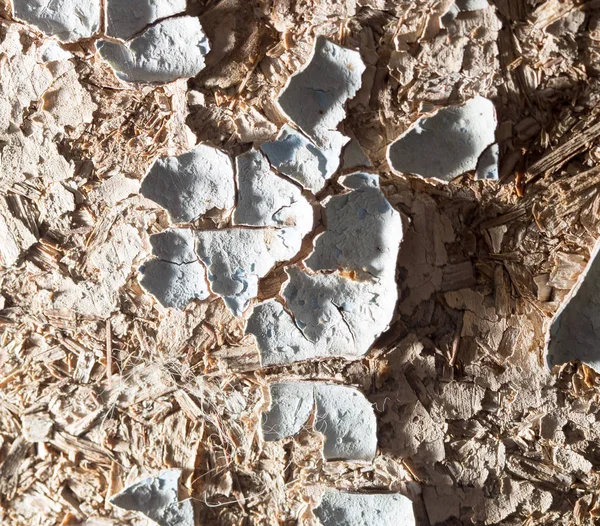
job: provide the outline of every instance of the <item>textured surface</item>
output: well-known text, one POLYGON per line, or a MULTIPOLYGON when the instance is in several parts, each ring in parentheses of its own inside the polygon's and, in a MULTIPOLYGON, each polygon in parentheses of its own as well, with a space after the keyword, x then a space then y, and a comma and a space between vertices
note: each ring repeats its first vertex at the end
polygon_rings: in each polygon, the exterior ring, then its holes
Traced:
POLYGON ((178 14, 186 10, 186 0, 106 0, 106 34, 109 36, 126 40, 134 36, 145 28, 150 24, 158 20, 178 14))

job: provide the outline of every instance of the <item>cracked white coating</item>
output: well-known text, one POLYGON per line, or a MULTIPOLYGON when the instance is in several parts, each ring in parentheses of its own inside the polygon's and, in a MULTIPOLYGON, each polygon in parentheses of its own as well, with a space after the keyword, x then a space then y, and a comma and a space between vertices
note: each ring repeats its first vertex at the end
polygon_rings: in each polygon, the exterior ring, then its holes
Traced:
POLYGON ((332 143, 329 148, 318 148, 310 139, 286 124, 281 129, 279 134, 275 140, 262 144, 261 149, 267 156, 273 167, 283 174, 298 182, 305 188, 315 193, 321 190, 339 167, 341 150, 349 139, 339 134, 332 137, 332 143))
POLYGON ((141 276, 139 281, 141 286, 158 300, 162 306, 178 309, 182 309, 191 301, 195 299, 202 300, 209 296, 209 291, 205 267, 199 262, 194 250, 194 239, 193 232, 188 229, 173 229, 150 237, 150 239, 156 259, 152 259, 144 263, 139 269, 141 276))
POLYGON ((265 156, 259 150, 251 150, 236 158, 236 175, 238 186, 238 200, 233 216, 233 224, 237 225, 294 228, 303 236, 313 229, 313 210, 311 206, 303 195, 299 187, 273 173, 265 156))
POLYGON ((388 147, 388 161, 393 171, 398 174, 411 174, 424 178, 430 178, 446 183, 466 172, 476 169, 479 158, 486 148, 495 142, 496 116, 494 106, 490 100, 477 96, 462 105, 449 107, 438 110, 433 115, 419 119, 410 128, 388 147))
POLYGON ((227 306, 236 316, 240 316, 247 308, 251 299, 258 294, 258 280, 266 275, 277 262, 287 261, 300 250, 302 235, 294 228, 232 228, 227 229, 197 232, 197 254, 208 270, 208 278, 211 290, 223 298, 227 306))
POLYGON ((323 495, 320 504, 312 511, 323 526, 416 526, 416 521, 411 500, 401 494, 393 493, 378 493, 368 494, 344 492, 332 490, 326 490, 323 495))
POLYGON ((492 180, 497 181, 499 178, 499 145, 495 143, 486 148, 486 149, 479 158, 476 170, 476 180, 492 180))
POLYGON ((600 256, 600 242, 597 242, 586 267, 580 276, 575 286, 563 302, 552 321, 547 335, 546 348, 546 359, 549 367, 572 361, 580 361, 600 373, 600 354, 599 350, 600 336, 600 256))
POLYGON ((179 501, 178 496, 178 482, 181 475, 181 469, 168 469, 156 477, 150 477, 128 487, 110 498, 111 504, 126 510, 141 512, 160 526, 194 526, 194 513, 192 503, 190 499, 179 501))
POLYGON ((99 30, 101 13, 100 0, 12 0, 12 10, 14 18, 29 24, 49 36, 54 36, 64 42, 73 42, 83 38, 90 38, 99 30))
POLYGON ((132 37, 144 29, 150 24, 158 20, 184 12, 186 8, 186 0, 106 0, 106 34, 112 37, 126 40, 132 37))
POLYGON ((149 27, 140 34, 126 43, 121 43, 102 40, 95 44, 100 54, 110 65, 119 79, 128 82, 164 83, 197 75, 205 66, 205 55, 210 51, 210 45, 197 17, 183 16, 165 19, 149 27))
POLYGON ((235 205, 235 188, 233 164, 227 154, 215 148, 202 144, 178 156, 161 158, 156 161, 142 182, 141 193, 167 210, 172 220, 177 223, 192 222, 208 211, 214 209, 229 210, 235 205))
POLYGON ((352 360, 365 354, 378 336, 386 330, 392 318, 397 298, 395 279, 396 260, 402 236, 402 228, 399 214, 392 208, 379 189, 377 175, 358 173, 341 179, 350 192, 329 198, 325 203, 327 230, 315 239, 315 250, 306 260, 307 270, 292 265, 286 269, 289 278, 283 287, 281 295, 285 301, 285 309, 278 301, 271 300, 257 305, 249 317, 246 332, 255 335, 263 366, 286 364, 319 357, 341 356, 352 360))
POLYGON ((344 103, 356 94, 361 84, 361 78, 365 66, 358 52, 341 47, 329 41, 324 36, 318 36, 315 42, 313 52, 308 64, 305 68, 291 77, 279 97, 278 102, 281 109, 297 126, 313 140, 318 147, 327 149, 338 146, 340 140, 348 141, 336 130, 338 125, 345 117, 344 103))
POLYGON ((277 440, 297 434, 307 422, 311 414, 315 412, 314 429, 323 434, 325 438, 323 453, 324 458, 328 460, 357 460, 370 461, 375 457, 377 444, 376 421, 372 406, 361 392, 351 387, 315 382, 279 382, 270 384, 271 402, 269 409, 262 417, 262 428, 264 440, 277 440))

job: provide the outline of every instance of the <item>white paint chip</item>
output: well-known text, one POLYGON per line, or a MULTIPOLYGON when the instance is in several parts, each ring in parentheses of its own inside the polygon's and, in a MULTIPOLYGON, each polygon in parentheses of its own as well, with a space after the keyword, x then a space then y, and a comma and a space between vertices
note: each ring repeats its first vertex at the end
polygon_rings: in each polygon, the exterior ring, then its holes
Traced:
POLYGON ((124 509, 141 512, 160 526, 194 526, 194 515, 192 503, 190 499, 179 501, 178 496, 178 482, 182 471, 178 469, 170 469, 155 477, 147 478, 127 488, 110 498, 111 504, 124 509))
POLYGON ((494 143, 483 152, 479 159, 476 170, 476 180, 490 180, 497 181, 499 178, 499 147, 497 143, 494 143))
POLYGON ((345 117, 344 103, 356 94, 361 84, 361 78, 365 66, 358 52, 341 47, 320 36, 315 41, 313 53, 307 66, 302 70, 291 77, 278 99, 279 106, 288 117, 321 148, 329 149, 339 145, 341 134, 336 131, 337 126, 345 117))
POLYGON ((370 461, 375 457, 377 445, 376 421, 372 406, 358 390, 350 387, 314 382, 284 382, 270 384, 271 403, 269 410, 263 414, 262 427, 264 440, 277 440, 297 434, 315 410, 315 430, 323 434, 325 438, 323 454, 326 460, 357 460, 370 461))
POLYGON ((101 12, 99 0, 12 0, 14 18, 29 24, 49 36, 54 36, 64 42, 74 42, 80 39, 92 37, 99 29, 101 12))
POLYGON ((403 495, 390 493, 366 494, 342 492, 329 490, 324 493, 320 504, 312 511, 323 526, 416 526, 412 501, 403 495))
POLYGON ((557 312, 551 323, 546 344, 548 367, 572 361, 580 361, 600 373, 600 262, 600 242, 597 242, 586 267, 580 276, 576 284, 557 312))
POLYGON ((277 262, 287 261, 300 250, 302 235, 294 228, 284 228, 280 229, 268 228, 253 229, 249 228, 234 228, 218 230, 197 232, 197 254, 208 269, 208 277, 211 290, 223 298, 227 306, 236 316, 240 316, 247 308, 251 299, 258 294, 258 280, 266 275, 277 262))
POLYGON ((388 161, 393 171, 399 174, 412 174, 424 178, 430 178, 446 183, 466 172, 476 169, 479 158, 486 148, 494 143, 497 120, 493 104, 490 100, 478 96, 459 106, 453 106, 439 110, 430 116, 421 118, 388 147, 388 161))
POLYGON ((487 9, 490 5, 487 0, 456 0, 456 6, 462 11, 474 11, 483 9, 487 9))
POLYGON ((295 228, 302 237, 312 230, 313 222, 313 209, 297 186, 273 173, 266 158, 260 151, 251 150, 236 158, 238 190, 238 201, 233 217, 233 224, 238 225, 273 227, 286 227, 295 228))
POLYGON ((106 15, 107 23, 106 34, 109 36, 126 40, 132 37, 141 31, 150 24, 158 20, 184 12, 186 8, 186 0, 106 0, 106 15))
POLYGON ((371 163, 370 161, 361 147, 359 142, 355 139, 351 139, 344 149, 342 164, 342 168, 346 170, 371 167, 371 163))
POLYGON ((274 141, 264 143, 260 148, 267 156, 270 162, 278 171, 296 181, 305 188, 315 193, 319 191, 325 186, 326 182, 336 171, 340 162, 341 149, 348 139, 340 135, 335 137, 336 141, 329 149, 319 149, 311 140, 288 125, 284 125, 274 141))
POLYGON ((350 192, 325 200, 327 230, 315 239, 315 250, 306 261, 308 271, 294 265, 285 270, 290 278, 283 287, 282 294, 286 307, 273 300, 257 305, 248 319, 246 332, 255 335, 263 366, 284 364, 321 357, 337 356, 355 359, 365 354, 378 336, 386 330, 392 318, 397 298, 395 278, 396 260, 402 236, 402 228, 399 215, 384 197, 378 185, 377 175, 358 173, 341 179, 350 192))
POLYGON ((151 242, 156 259, 152 259, 144 263, 139 269, 141 274, 140 285, 157 299, 163 306, 182 310, 191 301, 195 299, 202 300, 209 296, 209 292, 205 267, 198 261, 194 249, 194 236, 192 230, 182 229, 166 231, 151 237, 151 242))
POLYGON ((234 205, 235 197, 234 174, 232 162, 227 154, 217 149, 202 144, 189 151, 178 156, 158 159, 151 168, 142 183, 141 193, 167 210, 174 222, 181 223, 194 221, 207 212, 215 208, 223 210, 231 209, 234 205))
POLYGON ((126 44, 104 41, 97 42, 97 48, 102 58, 110 64, 119 79, 128 82, 170 82, 180 78, 188 78, 197 75, 205 66, 204 56, 210 51, 209 43, 197 17, 183 16, 163 20, 147 29, 126 44))

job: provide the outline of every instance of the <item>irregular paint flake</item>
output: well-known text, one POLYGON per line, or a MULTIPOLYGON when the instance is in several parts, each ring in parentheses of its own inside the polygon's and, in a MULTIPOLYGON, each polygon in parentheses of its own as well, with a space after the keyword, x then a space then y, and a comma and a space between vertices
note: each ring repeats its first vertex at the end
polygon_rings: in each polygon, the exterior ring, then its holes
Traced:
POLYGON ((314 408, 315 414, 315 429, 325 436, 323 456, 328 460, 372 460, 376 453, 377 442, 376 431, 376 420, 371 404, 358 390, 349 387, 315 382, 283 382, 270 384, 271 402, 269 410, 263 414, 262 429, 265 440, 276 440, 295 435, 307 421, 314 408))
POLYGON ((119 79, 128 82, 170 82, 180 78, 194 77, 206 66, 204 58, 211 48, 197 17, 183 16, 164 20, 150 27, 127 43, 123 44, 104 40, 97 43, 97 48, 102 58, 110 64, 119 79))
POLYGON ((165 231, 150 238, 154 254, 157 258, 146 262, 139 269, 141 274, 140 285, 151 294, 165 307, 182 309, 191 301, 195 299, 202 300, 209 296, 209 291, 205 267, 199 262, 194 250, 194 238, 192 230, 182 229, 165 231))
POLYGON ((311 59, 305 68, 291 77, 278 99, 279 106, 288 117, 321 148, 329 149, 339 144, 341 135, 336 129, 338 125, 345 117, 344 103, 354 96, 360 87, 362 74, 365 70, 365 66, 358 52, 340 47, 321 36, 316 39, 311 59))
POLYGON ((348 139, 340 135, 333 138, 338 140, 328 149, 320 149, 309 139, 288 125, 284 125, 276 139, 261 146, 261 150, 266 154, 271 164, 280 172, 298 182, 305 188, 315 193, 319 191, 325 186, 326 182, 336 171, 340 162, 341 149, 348 139))
POLYGON ((431 178, 443 182, 448 182, 466 172, 476 169, 479 158, 486 148, 495 141, 496 116, 493 103, 487 99, 478 96, 462 105, 449 107, 439 110, 429 117, 421 118, 388 147, 388 161, 393 171, 400 174, 413 174, 423 178, 431 178))
POLYGON ((261 152, 256 150, 252 150, 236 158, 238 190, 238 201, 233 217, 233 224, 238 225, 273 227, 288 227, 295 228, 302 237, 313 229, 313 209, 296 185, 274 174, 270 169, 269 163, 261 152))
POLYGON ((208 277, 211 290, 223 298, 229 309, 237 316, 241 315, 247 308, 251 299, 258 294, 258 280, 266 275, 277 262, 287 261, 300 250, 302 235, 294 228, 284 228, 280 229, 266 228, 255 229, 247 228, 234 228, 211 231, 201 231, 197 233, 197 254, 208 269, 208 277))
POLYGON ((229 210, 234 206, 235 197, 234 174, 232 162, 226 153, 206 145, 200 144, 192 150, 175 157, 160 158, 152 166, 141 185, 141 193, 167 210, 173 221, 180 223, 194 221, 211 209, 229 210))
POLYGON ((342 164, 342 168, 346 170, 371 167, 371 163, 370 161, 361 147, 359 142, 355 139, 351 139, 344 150, 342 164))
POLYGON ((325 203, 327 230, 315 239, 315 249, 305 262, 311 271, 301 270, 298 266, 286 269, 289 279, 281 290, 287 310, 273 299, 256 306, 248 320, 246 332, 255 335, 263 366, 283 364, 320 357, 341 356, 354 359, 365 354, 378 336, 386 329, 392 318, 397 298, 395 279, 396 260, 402 235, 402 228, 399 215, 384 197, 374 174, 356 173, 341 179, 350 192, 329 198, 325 203))
POLYGON ((106 34, 109 36, 126 40, 132 37, 141 31, 150 24, 158 20, 184 12, 186 8, 186 0, 106 0, 106 15, 107 23, 106 34))
POLYGON ((600 341, 600 259, 598 255, 600 251, 600 241, 595 246, 588 263, 571 292, 568 295, 552 320, 546 342, 547 362, 549 367, 571 361, 580 361, 600 373, 600 354, 598 350, 600 341))
POLYGON ((50 2, 46 0, 12 0, 14 18, 35 27, 48 36, 55 36, 60 40, 66 42, 73 42, 83 38, 90 38, 99 30, 101 13, 100 0, 54 0, 50 2))
POLYGON ((190 499, 179 501, 178 496, 178 482, 181 475, 181 469, 170 469, 162 473, 157 477, 150 477, 132 485, 110 498, 111 504, 124 509, 141 512, 160 526, 194 526, 194 513, 192 503, 190 499))
POLYGON ((497 143, 494 143, 483 152, 479 159, 476 170, 476 180, 492 180, 497 181, 499 178, 499 147, 497 143))
POLYGON ((314 251, 306 261, 308 267, 314 270, 334 270, 339 268, 377 277, 395 272, 397 255, 402 237, 402 226, 399 214, 393 208, 380 190, 377 175, 365 173, 356 173, 340 179, 340 183, 352 191, 348 193, 328 198, 324 203, 325 207, 327 230, 316 238, 314 251))
POLYGON ((456 0, 456 5, 460 11, 474 11, 483 9, 487 9, 490 5, 487 0, 456 0))
POLYGON ((416 526, 412 502, 408 498, 398 494, 387 493, 369 494, 351 493, 328 490, 324 493, 320 504, 312 511, 323 526, 416 526))

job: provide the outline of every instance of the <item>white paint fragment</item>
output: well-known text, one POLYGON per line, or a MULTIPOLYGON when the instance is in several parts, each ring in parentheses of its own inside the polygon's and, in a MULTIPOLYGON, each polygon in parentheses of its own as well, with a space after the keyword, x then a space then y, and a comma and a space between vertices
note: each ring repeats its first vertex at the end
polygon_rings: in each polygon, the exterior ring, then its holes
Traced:
POLYGON ((325 200, 327 230, 316 238, 314 252, 306 259, 307 271, 295 266, 286 269, 289 279, 283 287, 282 293, 286 308, 274 300, 257 305, 248 319, 246 332, 255 335, 263 366, 283 364, 320 357, 338 356, 354 359, 365 354, 379 335, 386 330, 392 318, 397 298, 395 275, 396 260, 402 235, 400 216, 390 205, 378 187, 377 175, 358 173, 340 179, 350 192, 325 200))
POLYGON ((589 261, 572 290, 566 298, 554 317, 551 323, 546 342, 547 362, 549 367, 572 361, 580 361, 600 373, 600 354, 599 350, 600 338, 600 259, 598 255, 600 251, 600 242, 597 242, 589 261))
POLYGON ((204 56, 210 51, 209 43, 197 17, 183 16, 164 20, 150 27, 126 44, 117 43, 103 40, 97 43, 97 48, 100 54, 111 66, 119 79, 128 82, 170 82, 180 78, 188 78, 197 75, 205 66, 204 56))
POLYGON ((346 170, 369 167, 372 166, 370 161, 361 147, 359 142, 355 139, 351 139, 344 150, 342 164, 342 168, 346 170))
POLYGON ((54 36, 65 42, 74 42, 80 39, 92 37, 100 28, 100 0, 12 0, 13 12, 13 17, 35 27, 48 36, 54 36))
POLYGON ((339 268, 377 277, 394 274, 398 250, 402 237, 402 226, 399 214, 393 208, 380 190, 377 175, 359 172, 340 178, 340 183, 351 191, 345 194, 331 197, 324 201, 326 216, 327 230, 316 238, 314 250, 305 263, 313 270, 334 270, 339 268))
POLYGON ((456 0, 456 5, 460 11, 474 11, 483 9, 487 9, 490 5, 487 0, 456 0))
POLYGON ((268 162, 263 154, 255 149, 250 151, 236 158, 238 193, 237 205, 233 217, 233 224, 237 225, 275 227, 281 228, 286 227, 295 228, 302 237, 312 230, 313 222, 313 209, 297 186, 273 173, 268 162))
POLYGON ((359 460, 370 461, 375 457, 377 445, 376 421, 372 406, 358 390, 350 387, 314 382, 283 382, 270 384, 271 402, 268 412, 263 414, 262 427, 264 440, 276 440, 295 435, 307 421, 314 409, 315 413, 314 429, 323 434, 325 438, 323 454, 326 460, 359 460))
POLYGON ((73 57, 72 53, 65 50, 55 41, 46 41, 42 46, 40 50, 42 60, 45 62, 57 62, 61 61, 68 60, 73 57))
POLYGON ((413 174, 423 178, 430 178, 446 183, 466 172, 476 169, 479 156, 495 141, 496 116, 493 104, 490 100, 478 96, 461 105, 440 109, 431 116, 421 118, 388 147, 388 161, 393 171, 399 174, 413 174))
POLYGON ((267 274, 277 262, 287 261, 300 250, 302 235, 294 228, 275 229, 271 228, 234 228, 218 230, 197 232, 197 254, 208 269, 208 277, 211 290, 223 298, 227 306, 236 316, 240 316, 247 308, 251 299, 258 294, 258 280, 267 274))
POLYGON ((235 197, 234 174, 232 162, 227 154, 217 149, 202 144, 189 151, 178 156, 158 159, 148 172, 141 185, 141 193, 167 210, 172 220, 177 223, 191 222, 197 219, 206 212, 215 208, 223 210, 231 209, 234 205, 235 197))
POLYGON ((320 504, 312 511, 323 526, 416 526, 412 502, 405 496, 398 494, 387 493, 369 494, 351 493, 329 490, 324 493, 320 504))
POLYGON ((188 229, 175 229, 166 231, 150 237, 154 255, 157 257, 147 262, 139 268, 141 275, 140 284, 146 291, 154 296, 163 306, 182 310, 191 301, 195 299, 202 300, 209 296, 208 284, 206 278, 206 271, 203 265, 199 262, 194 250, 194 236, 192 231, 188 229))
POLYGON ((126 40, 132 37, 141 31, 150 24, 158 20, 178 14, 182 13, 186 8, 186 0, 106 0, 106 17, 107 21, 106 34, 109 36, 126 40))
POLYGON ((497 181, 499 178, 499 147, 497 143, 494 143, 483 152, 479 159, 476 170, 476 180, 492 180, 497 181))
POLYGON ((264 143, 260 148, 267 156, 270 162, 278 171, 296 181, 305 188, 315 193, 319 191, 325 186, 326 182, 336 171, 340 162, 341 149, 349 139, 342 136, 331 138, 336 141, 328 149, 320 149, 309 139, 288 125, 284 125, 274 141, 264 143))
POLYGON ((179 501, 178 496, 178 482, 181 475, 181 469, 170 469, 155 477, 149 477, 127 488, 110 498, 111 504, 124 509, 141 512, 160 526, 194 526, 194 515, 192 503, 190 499, 179 501))
POLYGON ((346 140, 336 129, 338 125, 345 117, 344 104, 356 94, 361 84, 361 78, 365 66, 358 52, 341 47, 320 36, 316 39, 312 55, 307 66, 290 78, 278 99, 278 103, 282 111, 305 133, 313 140, 318 147, 328 149, 339 146, 341 140, 346 140))

